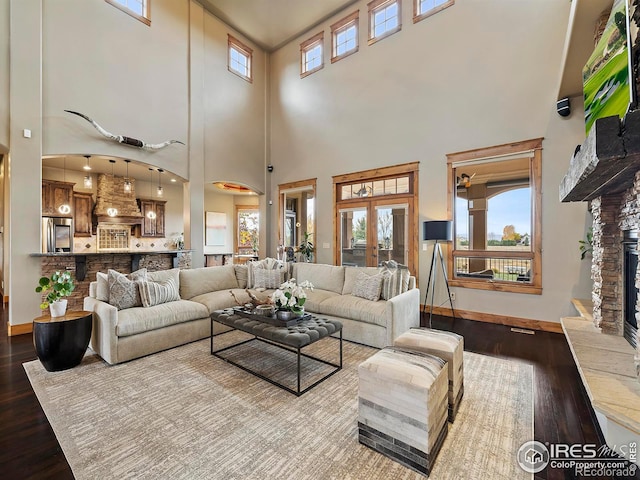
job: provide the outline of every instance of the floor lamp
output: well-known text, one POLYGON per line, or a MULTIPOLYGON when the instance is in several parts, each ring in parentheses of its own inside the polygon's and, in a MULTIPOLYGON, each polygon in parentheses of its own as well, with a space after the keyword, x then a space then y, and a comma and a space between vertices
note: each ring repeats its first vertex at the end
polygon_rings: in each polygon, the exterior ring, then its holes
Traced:
POLYGON ((436 257, 439 257, 439 262, 441 266, 446 286, 449 301, 454 321, 455 319, 455 313, 452 301, 451 293, 442 252, 440 242, 448 242, 452 241, 452 221, 425 221, 423 224, 423 241, 435 241, 431 261, 427 286, 424 303, 424 308, 426 311, 427 300, 431 289, 431 297, 429 317, 429 329, 432 325, 432 316, 434 305, 434 297, 436 286, 437 274, 435 265, 438 261, 436 257))

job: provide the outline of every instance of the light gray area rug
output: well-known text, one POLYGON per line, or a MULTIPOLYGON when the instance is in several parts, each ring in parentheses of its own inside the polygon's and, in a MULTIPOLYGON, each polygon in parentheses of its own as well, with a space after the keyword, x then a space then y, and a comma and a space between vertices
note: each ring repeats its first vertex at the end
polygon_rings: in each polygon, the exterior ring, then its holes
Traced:
MULTIPOLYGON (((115 366, 109 366, 89 350, 79 367, 61 372, 47 372, 37 360, 23 365, 76 478, 85 479, 413 479, 425 478, 357 442, 357 366, 377 350, 344 342, 344 369, 299 398, 209 354, 208 339, 115 366)), ((531 365, 464 352, 465 393, 459 412, 436 461, 430 479, 504 479, 533 478, 520 469, 514 457, 521 444, 533 438, 533 373, 531 365)), ((283 381, 295 379, 295 355, 253 342, 233 352, 237 360, 243 356, 255 366, 274 371, 277 364, 283 381)), ((312 353, 332 361, 336 359, 338 340, 328 339, 312 345, 312 353)), ((304 359, 302 372, 310 378, 326 367, 304 359)), ((220 337, 220 344, 244 338, 238 331, 220 337)))

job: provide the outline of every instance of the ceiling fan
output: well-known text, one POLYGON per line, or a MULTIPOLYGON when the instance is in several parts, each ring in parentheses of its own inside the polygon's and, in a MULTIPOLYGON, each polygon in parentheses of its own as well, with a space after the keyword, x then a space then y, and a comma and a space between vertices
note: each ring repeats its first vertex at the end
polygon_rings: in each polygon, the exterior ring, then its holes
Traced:
POLYGON ((469 188, 471 185, 471 180, 475 177, 476 173, 473 173, 470 177, 469 175, 465 173, 461 173, 460 176, 456 176, 456 187, 462 186, 465 188, 469 188))

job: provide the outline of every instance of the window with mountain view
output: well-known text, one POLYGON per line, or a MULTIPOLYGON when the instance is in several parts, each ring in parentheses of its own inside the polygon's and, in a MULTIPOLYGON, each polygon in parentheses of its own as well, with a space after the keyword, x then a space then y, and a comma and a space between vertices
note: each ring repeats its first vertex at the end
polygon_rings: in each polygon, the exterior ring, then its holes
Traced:
POLYGON ((541 155, 541 139, 499 146, 448 155, 451 197, 454 225, 454 242, 450 257, 450 274, 452 285, 476 288, 527 293, 541 293, 540 171, 541 155))

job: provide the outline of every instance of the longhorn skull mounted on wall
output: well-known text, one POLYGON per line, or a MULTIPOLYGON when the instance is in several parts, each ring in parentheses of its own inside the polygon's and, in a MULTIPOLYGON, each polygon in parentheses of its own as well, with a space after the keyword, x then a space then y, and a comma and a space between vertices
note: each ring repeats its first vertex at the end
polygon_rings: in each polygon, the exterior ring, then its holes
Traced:
POLYGON ((150 144, 134 138, 120 135, 115 135, 107 131, 89 117, 81 113, 69 110, 64 110, 64 111, 81 117, 88 121, 100 134, 109 139, 119 143, 136 147, 151 151, 157 151, 171 144, 178 143, 184 145, 183 142, 176 140, 170 140, 156 144, 150 144))

